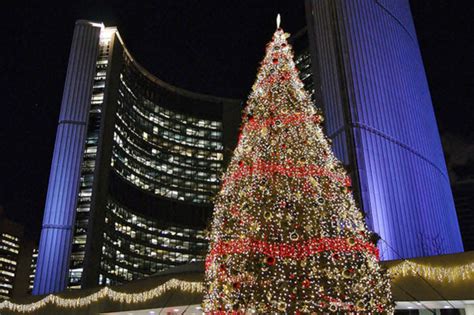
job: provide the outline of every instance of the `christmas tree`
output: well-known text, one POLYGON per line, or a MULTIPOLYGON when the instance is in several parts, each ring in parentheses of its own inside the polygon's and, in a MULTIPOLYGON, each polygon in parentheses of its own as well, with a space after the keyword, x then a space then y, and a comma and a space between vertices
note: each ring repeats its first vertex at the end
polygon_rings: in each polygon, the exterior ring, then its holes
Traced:
POLYGON ((352 313, 393 313, 389 278, 378 264, 379 253, 374 240, 374 234, 368 230, 361 212, 355 204, 350 187, 350 180, 341 164, 334 156, 321 127, 322 116, 315 108, 298 75, 291 48, 287 41, 289 34, 278 27, 269 43, 243 114, 243 122, 238 144, 224 177, 222 188, 216 200, 210 240, 210 250, 206 259, 206 290, 203 309, 210 314, 229 313, 322 313, 329 312, 352 313))

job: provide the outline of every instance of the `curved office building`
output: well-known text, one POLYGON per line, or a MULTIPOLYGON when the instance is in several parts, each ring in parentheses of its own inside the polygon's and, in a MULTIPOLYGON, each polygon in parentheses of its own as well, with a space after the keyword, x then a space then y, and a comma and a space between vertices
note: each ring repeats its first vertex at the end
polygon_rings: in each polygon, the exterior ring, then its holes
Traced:
POLYGON ((361 206, 367 215, 367 222, 383 239, 378 243, 384 260, 453 253, 463 251, 462 243, 448 175, 427 81, 408 0, 391 1, 387 0, 311 0, 306 2, 310 51, 312 58, 316 98, 322 106, 325 114, 326 130, 333 143, 335 154, 349 167, 361 206))
POLYGON ((204 231, 212 209, 211 201, 219 188, 225 153, 234 144, 224 139, 236 139, 240 107, 239 101, 193 93, 170 85, 155 77, 138 64, 127 50, 116 29, 85 21, 77 21, 68 68, 47 199, 34 292, 38 294, 61 291, 66 287, 71 288, 120 283, 145 277, 174 266, 203 259, 207 248, 204 231), (227 127, 224 135, 223 124, 227 127))

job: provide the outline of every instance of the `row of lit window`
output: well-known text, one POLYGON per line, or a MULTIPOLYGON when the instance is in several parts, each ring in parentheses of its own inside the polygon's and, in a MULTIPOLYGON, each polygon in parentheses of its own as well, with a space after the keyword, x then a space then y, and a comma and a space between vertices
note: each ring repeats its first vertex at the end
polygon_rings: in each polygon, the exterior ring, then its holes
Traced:
MULTIPOLYGON (((191 146, 186 143, 174 138, 154 137, 149 137, 147 133, 144 133, 136 128, 135 123, 136 122, 125 119, 121 113, 117 113, 117 119, 116 130, 123 138, 128 139, 132 136, 140 139, 149 146, 167 151, 171 151, 177 154, 198 158, 202 158, 214 160, 223 160, 218 156, 222 156, 222 152, 214 150, 211 145, 203 146, 205 145, 199 147, 198 145, 191 146)), ((215 144, 220 148, 217 150, 222 150, 222 145, 219 141, 215 144)), ((190 141, 202 141, 197 139, 190 138, 190 141)), ((208 140, 201 140, 204 141, 208 140)))
POLYGON ((158 264, 163 264, 163 268, 189 262, 193 259, 203 259, 203 255, 181 253, 145 247, 125 241, 118 242, 107 234, 105 232, 104 237, 104 248, 103 253, 114 259, 115 262, 126 264, 138 269, 146 270, 152 268, 156 269, 158 264))
POLYGON ((10 247, 12 246, 8 246, 2 245, 0 243, 0 250, 4 250, 8 252, 15 253, 13 254, 18 254, 19 252, 19 250, 15 248, 10 247))
POLYGON ((15 265, 16 267, 17 262, 14 260, 9 259, 4 257, 0 257, 0 262, 6 263, 11 265, 15 265))
POLYGON ((201 169, 190 168, 186 165, 178 165, 174 163, 165 162, 148 154, 142 154, 142 150, 138 149, 135 145, 124 140, 115 132, 114 137, 115 142, 119 145, 115 149, 119 148, 122 153, 127 156, 127 159, 134 160, 142 165, 150 171, 156 171, 183 178, 195 179, 203 181, 215 182, 219 182, 217 174, 217 170, 201 169))
POLYGON ((1 239, 0 240, 1 242, 11 247, 15 248, 19 248, 19 244, 17 242, 13 242, 5 239, 3 238, 1 239))
POLYGON ((135 186, 141 189, 152 193, 158 196, 183 201, 195 203, 210 203, 213 194, 207 194, 192 192, 185 192, 181 189, 185 186, 181 184, 179 188, 172 188, 164 186, 165 183, 154 182, 153 180, 146 180, 141 176, 137 176, 127 167, 122 167, 122 164, 118 159, 119 163, 112 161, 114 168, 115 172, 121 177, 135 186))
MULTIPOLYGON (((214 121, 188 116, 169 110, 144 98, 143 105, 153 112, 158 114, 167 119, 172 119, 183 124, 190 125, 201 128, 205 128, 217 130, 222 130, 222 123, 218 121, 214 121)), ((120 74, 121 85, 129 92, 133 99, 137 99, 137 97, 130 87, 127 84, 123 74, 120 74)))
POLYGON ((205 241, 205 232, 201 229, 194 229, 186 227, 172 226, 166 223, 166 229, 155 220, 150 220, 144 217, 139 216, 119 205, 113 201, 109 201, 107 204, 107 213, 110 218, 118 221, 131 223, 130 227, 138 227, 148 232, 155 232, 152 234, 150 233, 151 237, 155 236, 166 235, 170 237, 179 239, 184 238, 188 238, 205 241))
POLYGON ((171 146, 176 144, 181 146, 184 149, 189 148, 200 149, 204 149, 208 151, 221 151, 223 148, 222 141, 215 141, 193 137, 183 134, 176 133, 172 131, 163 130, 147 122, 144 118, 134 117, 136 115, 125 112, 118 112, 117 116, 121 120, 122 124, 126 126, 129 131, 133 132, 136 136, 153 144, 157 144, 168 143, 167 146, 171 146))
POLYGON ((5 233, 0 234, 2 235, 2 237, 6 238, 12 241, 17 243, 19 242, 19 238, 12 235, 5 233))
POLYGON ((110 256, 118 261, 129 261, 135 259, 142 269, 146 269, 144 265, 157 269, 156 264, 160 262, 173 265, 189 262, 194 259, 203 259, 203 255, 207 248, 207 244, 202 230, 176 227, 161 228, 157 222, 149 220, 131 213, 127 210, 114 203, 109 202, 107 206, 106 219, 106 227, 104 235, 104 244, 110 256), (129 254, 134 254, 138 256, 133 257, 129 254), (186 251, 189 253, 182 253, 179 251, 186 251))
POLYGON ((160 152, 168 152, 173 153, 178 156, 180 155, 190 157, 197 159, 205 159, 217 161, 221 161, 223 158, 222 152, 211 151, 194 148, 174 143, 161 139, 157 142, 151 142, 141 136, 133 130, 133 128, 124 121, 120 115, 117 115, 118 120, 115 126, 115 131, 123 141, 129 142, 140 148, 148 148, 152 150, 154 149, 160 152))
MULTIPOLYGON (((192 136, 206 139, 219 140, 222 138, 222 131, 206 128, 194 128, 179 120, 179 117, 175 116, 171 116, 172 119, 159 116, 148 110, 140 109, 135 103, 132 108, 137 115, 132 116, 135 120, 140 119, 143 125, 153 126, 153 133, 157 134, 161 131, 167 131, 170 135, 183 136, 192 136)), ((151 104, 148 100, 144 102, 151 104)), ((129 117, 133 114, 129 113, 128 112, 129 117)), ((178 136, 176 139, 180 139, 178 136)), ((120 100, 118 103, 121 104, 120 100)), ((186 122, 185 118, 184 122, 186 122)))
POLYGON ((178 151, 180 147, 170 147, 166 145, 168 143, 162 143, 160 147, 138 138, 130 137, 124 129, 120 125, 116 125, 116 129, 114 133, 114 140, 115 144, 124 150, 138 156, 145 164, 147 163, 152 164, 148 161, 157 161, 157 163, 164 163, 168 164, 172 167, 174 166, 182 168, 199 169, 214 173, 219 172, 222 168, 222 159, 223 157, 221 153, 215 153, 198 150, 197 151, 191 148, 181 148, 183 151, 178 151))
MULTIPOLYGON (((117 172, 123 177, 135 185, 147 191, 150 191, 162 196, 175 199, 200 203, 205 202, 210 202, 210 197, 218 190, 219 186, 217 179, 217 170, 209 179, 216 184, 208 185, 201 183, 196 184, 193 180, 185 181, 181 180, 165 175, 157 176, 155 170, 151 169, 152 158, 146 161, 148 162, 132 161, 138 157, 143 158, 144 154, 134 151, 130 154, 128 158, 118 155, 117 148, 114 148, 114 154, 111 162, 117 172), (195 193, 197 191, 207 192, 209 194, 195 193), (187 192, 179 192, 184 189, 191 190, 187 192), (119 159, 121 163, 116 163, 119 159), (122 164, 122 167, 118 166, 122 164)), ((130 140, 124 145, 124 140, 116 134, 116 143, 120 148, 120 145, 130 151, 133 144, 129 144, 130 140)), ((217 158, 222 161, 222 153, 217 153, 217 158)), ((181 173, 186 175, 186 169, 181 173)), ((122 131, 116 126, 118 132, 122 131)), ((189 175, 189 179, 194 179, 197 177, 192 178, 189 175)), ((183 151, 178 152, 183 154, 183 151)), ((190 155, 193 156, 192 151, 190 155)))
MULTIPOLYGON (((212 194, 218 190, 219 186, 217 175, 211 177, 211 183, 208 181, 203 181, 199 178, 193 178, 192 176, 184 176, 187 170, 177 169, 171 174, 159 171, 140 163, 133 158, 133 155, 127 155, 124 158, 124 153, 114 149, 113 154, 112 166, 117 169, 122 166, 130 170, 132 180, 136 178, 148 183, 166 186, 177 189, 201 192, 207 192, 212 194)), ((195 171, 197 177, 199 172, 195 171)), ((193 172, 191 169, 189 172, 193 172)))

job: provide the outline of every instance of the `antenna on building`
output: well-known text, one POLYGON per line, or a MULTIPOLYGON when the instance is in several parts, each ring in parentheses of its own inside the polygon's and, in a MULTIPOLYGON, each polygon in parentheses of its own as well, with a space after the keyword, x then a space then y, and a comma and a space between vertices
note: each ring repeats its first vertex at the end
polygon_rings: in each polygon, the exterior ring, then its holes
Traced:
POLYGON ((278 29, 280 28, 281 18, 280 14, 277 14, 276 22, 277 26, 277 30, 278 29))

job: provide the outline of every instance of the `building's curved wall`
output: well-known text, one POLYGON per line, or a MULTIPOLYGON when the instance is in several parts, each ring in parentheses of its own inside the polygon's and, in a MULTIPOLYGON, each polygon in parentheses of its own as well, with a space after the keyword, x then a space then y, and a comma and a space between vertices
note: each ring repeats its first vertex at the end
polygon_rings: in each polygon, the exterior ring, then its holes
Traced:
POLYGON ((368 216, 368 223, 384 239, 379 243, 383 259, 395 259, 458 252, 463 250, 446 167, 423 65, 412 20, 408 1, 375 1, 371 0, 337 1, 310 1, 309 24, 316 44, 327 130, 333 141, 336 154, 347 163, 352 157, 356 166, 363 208, 368 216))
POLYGON ((157 196, 188 202, 201 204, 208 203, 219 188, 219 175, 222 170, 223 153, 222 132, 222 121, 209 119, 171 109, 176 103, 201 108, 214 105, 214 111, 220 112, 222 104, 204 104, 206 100, 197 100, 183 96, 169 95, 170 91, 151 82, 125 54, 125 65, 120 77, 120 84, 115 126, 112 165, 113 170, 138 188, 153 193, 157 196))
POLYGON ((104 250, 102 254, 100 284, 114 284, 142 278, 171 267, 197 260, 203 260, 207 246, 203 229, 173 225, 168 222, 134 213, 114 200, 109 200, 106 213, 104 235, 104 250))
POLYGON ((203 259, 208 245, 204 237, 204 230, 212 208, 212 199, 219 189, 224 157, 223 130, 223 107, 228 103, 226 99, 197 94, 170 86, 153 76, 137 63, 124 46, 116 101, 108 193, 103 232, 102 255, 100 265, 99 280, 100 284, 113 284, 141 278, 174 266, 203 259))

